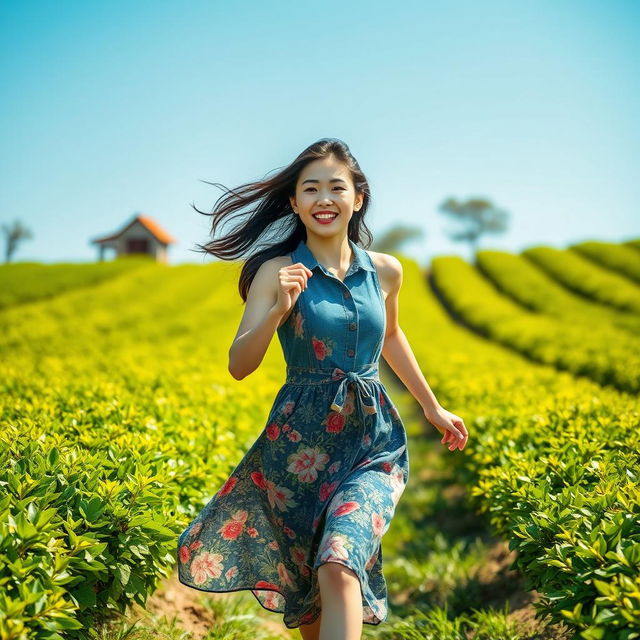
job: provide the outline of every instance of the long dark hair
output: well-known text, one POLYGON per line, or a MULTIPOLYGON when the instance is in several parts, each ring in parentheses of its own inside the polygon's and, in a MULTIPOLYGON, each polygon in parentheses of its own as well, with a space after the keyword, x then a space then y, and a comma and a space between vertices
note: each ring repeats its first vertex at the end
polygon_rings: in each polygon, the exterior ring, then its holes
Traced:
POLYGON ((261 264, 267 260, 293 251, 301 239, 306 240, 306 228, 298 215, 293 213, 289 197, 294 196, 298 177, 303 168, 312 161, 333 155, 349 169, 356 192, 364 195, 362 207, 352 215, 348 227, 348 237, 358 244, 362 236, 366 238, 366 249, 374 238, 363 220, 371 199, 368 182, 357 161, 350 151, 346 143, 336 138, 323 138, 307 147, 291 164, 280 170, 272 177, 244 184, 233 190, 229 189, 218 183, 206 183, 226 189, 226 193, 217 200, 211 213, 201 211, 192 205, 198 213, 212 216, 211 237, 215 236, 216 230, 226 217, 250 206, 248 211, 237 213, 229 219, 247 218, 226 235, 202 245, 197 244, 201 252, 210 254, 224 260, 234 260, 245 257, 247 250, 259 242, 260 248, 247 257, 240 274, 238 286, 240 295, 245 302, 252 281, 261 264), (286 238, 278 242, 277 238, 286 238))

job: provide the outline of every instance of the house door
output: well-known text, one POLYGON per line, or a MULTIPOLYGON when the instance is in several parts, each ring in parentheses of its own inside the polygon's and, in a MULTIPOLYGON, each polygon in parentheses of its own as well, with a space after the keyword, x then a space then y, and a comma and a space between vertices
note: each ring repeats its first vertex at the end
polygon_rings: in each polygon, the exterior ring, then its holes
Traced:
POLYGON ((144 238, 131 238, 127 239, 126 248, 127 253, 149 253, 149 243, 148 239, 144 238))

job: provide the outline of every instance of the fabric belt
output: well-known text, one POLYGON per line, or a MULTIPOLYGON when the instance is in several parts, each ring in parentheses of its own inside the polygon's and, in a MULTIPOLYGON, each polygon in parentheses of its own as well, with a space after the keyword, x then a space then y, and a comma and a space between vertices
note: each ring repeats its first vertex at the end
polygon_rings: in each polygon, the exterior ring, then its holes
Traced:
POLYGON ((287 367, 287 376, 286 383, 291 384, 326 384, 337 380, 341 381, 337 389, 330 408, 340 414, 343 410, 349 383, 353 383, 363 411, 368 414, 373 414, 377 413, 375 396, 377 392, 374 382, 380 382, 378 363, 369 363, 360 367, 355 371, 345 371, 338 367, 327 369, 317 368, 287 367))

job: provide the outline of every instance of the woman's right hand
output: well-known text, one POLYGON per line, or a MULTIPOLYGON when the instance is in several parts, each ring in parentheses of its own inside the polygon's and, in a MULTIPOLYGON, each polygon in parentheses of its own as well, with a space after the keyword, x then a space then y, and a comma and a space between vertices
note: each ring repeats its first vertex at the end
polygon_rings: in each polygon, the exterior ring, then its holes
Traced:
POLYGON ((307 288, 307 279, 312 276, 313 272, 300 262, 291 265, 280 268, 278 272, 279 283, 278 288, 277 300, 274 306, 278 313, 284 316, 295 304, 301 292, 307 288))

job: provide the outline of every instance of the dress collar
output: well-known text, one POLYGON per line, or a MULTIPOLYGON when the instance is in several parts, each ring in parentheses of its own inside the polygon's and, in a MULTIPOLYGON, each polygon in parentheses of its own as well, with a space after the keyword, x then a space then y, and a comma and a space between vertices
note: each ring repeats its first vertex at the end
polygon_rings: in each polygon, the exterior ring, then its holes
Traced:
MULTIPOLYGON (((323 265, 318 262, 311 251, 308 247, 304 239, 301 239, 294 251, 292 255, 294 262, 301 262, 308 268, 312 270, 316 267, 320 268, 325 274, 333 276, 323 265)), ((366 251, 358 246, 348 237, 348 241, 354 253, 354 259, 344 277, 354 272, 359 268, 370 271, 374 271, 374 267, 366 251)))

